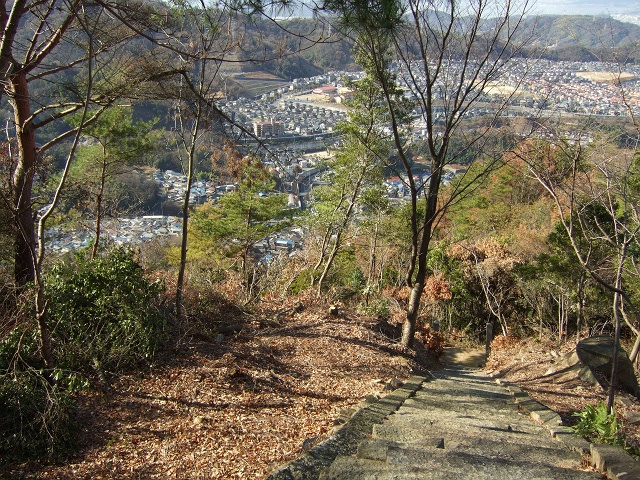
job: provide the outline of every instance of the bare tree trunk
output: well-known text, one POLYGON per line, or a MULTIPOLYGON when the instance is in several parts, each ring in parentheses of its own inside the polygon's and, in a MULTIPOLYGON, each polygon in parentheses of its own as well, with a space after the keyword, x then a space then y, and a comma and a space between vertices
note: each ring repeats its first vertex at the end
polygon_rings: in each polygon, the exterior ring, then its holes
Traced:
POLYGON ((51 203, 45 210, 38 221, 37 227, 38 249, 33 248, 30 252, 33 268, 36 287, 35 300, 35 315, 38 328, 40 344, 40 353, 45 365, 44 376, 51 385, 55 382, 50 373, 55 366, 53 352, 51 332, 47 321, 48 305, 45 294, 45 284, 42 274, 42 265, 44 261, 46 251, 45 234, 46 222, 53 213, 59 202, 79 141, 82 131, 82 127, 86 120, 93 83, 92 43, 89 47, 88 80, 86 98, 80 122, 80 126, 77 130, 67 156, 67 160, 51 203))
POLYGON ((375 275, 376 266, 376 260, 377 242, 379 230, 379 224, 377 221, 374 230, 374 235, 371 241, 370 249, 370 253, 368 273, 368 283, 372 283, 375 275))
POLYGON ((367 279, 367 288, 365 298, 365 305, 368 306, 371 293, 371 286, 374 282, 375 273, 377 265, 377 255, 376 257, 378 235, 379 233, 379 214, 377 219, 372 240, 371 239, 370 252, 369 265, 367 279))
MULTIPOLYGON (((326 261, 325 266, 317 284, 317 296, 321 295, 323 283, 327 276, 329 271, 332 266, 336 256, 342 246, 341 241, 342 236, 346 230, 352 217, 352 213, 360 194, 361 186, 368 168, 364 167, 360 171, 356 182, 354 186, 350 197, 348 206, 341 223, 338 228, 336 234, 333 247, 326 261)), ((339 204, 342 204, 342 198, 339 204)))
POLYGON ((425 284, 427 265, 427 256, 431 239, 433 226, 438 210, 437 206, 438 194, 441 181, 442 170, 441 172, 442 163, 438 157, 431 161, 432 170, 427 197, 427 201, 423 223, 422 236, 418 251, 416 276, 411 293, 402 335, 401 344, 408 348, 412 348, 416 329, 421 296, 425 284))
POLYGON ((331 236, 331 227, 328 227, 325 232, 323 236, 322 243, 320 247, 320 252, 318 260, 313 267, 314 272, 318 270, 322 264, 325 258, 331 236))
MULTIPOLYGON (((175 306, 176 318, 180 319, 184 316, 183 300, 188 244, 188 232, 189 210, 190 192, 193 180, 193 170, 194 152, 190 152, 188 166, 187 181, 187 185, 182 207, 182 233, 180 255, 180 263, 176 288, 175 306)), ((193 150, 196 150, 194 145, 193 150)))
POLYGON ((95 259, 98 251, 101 232, 102 206, 106 180, 106 174, 107 164, 105 159, 106 153, 105 149, 103 147, 103 162, 101 167, 101 171, 99 191, 96 200, 96 215, 94 231, 95 236, 92 248, 91 258, 95 259))
POLYGON ((634 345, 630 354, 630 360, 632 363, 635 362, 638 357, 638 354, 640 350, 640 336, 639 334, 636 338, 634 345))
POLYGON ((420 304, 420 298, 424 288, 424 284, 420 282, 415 281, 411 292, 405 320, 403 326, 401 343, 404 347, 411 348, 413 347, 414 338, 417 326, 417 321, 420 304))
POLYGON ((582 270, 579 281, 577 293, 578 306, 577 310, 576 329, 577 329, 576 336, 576 343, 580 341, 581 337, 581 332, 583 325, 585 295, 586 273, 582 270))
MULTIPOLYGON (((334 225, 331 223, 326 229, 325 233, 322 240, 318 261, 316 263, 313 267, 312 286, 316 284, 315 274, 321 266, 327 257, 327 252, 329 248, 330 243, 333 231, 334 231, 334 225)), ((340 199, 334 209, 332 213, 335 215, 342 207, 347 197, 346 186, 343 186, 341 193, 340 199)), ((319 287, 317 292, 321 292, 321 287, 319 287)))
POLYGON ((18 161, 12 176, 12 185, 14 197, 15 241, 14 274, 16 286, 21 287, 35 280, 33 252, 35 252, 35 240, 34 221, 32 209, 32 188, 37 159, 35 132, 31 118, 31 112, 26 72, 20 71, 10 77, 10 98, 14 111, 14 118, 16 127, 18 150, 18 161))
POLYGON ((613 310, 615 322, 615 331, 613 353, 612 365, 609 389, 608 388, 607 411, 609 413, 613 413, 613 409, 615 396, 615 389, 617 377, 618 365, 619 345, 621 329, 620 312, 619 310, 620 306, 620 294, 616 292, 614 295, 613 310))
POLYGON ((52 347, 52 340, 50 331, 47 320, 47 304, 44 293, 45 293, 44 284, 40 275, 38 273, 35 303, 36 309, 36 318, 40 343, 40 353, 43 360, 46 372, 44 376, 50 383, 54 383, 51 377, 48 373, 54 366, 52 347))
MULTIPOLYGON (((193 123, 189 132, 187 133, 184 123, 186 119, 183 117, 182 113, 178 113, 183 135, 189 137, 183 139, 187 154, 187 176, 186 189, 183 201, 182 210, 182 236, 181 241, 179 270, 176 287, 175 306, 175 315, 178 320, 184 316, 184 311, 183 300, 188 244, 188 234, 189 212, 190 194, 195 173, 195 164, 197 144, 200 136, 205 107, 203 96, 207 62, 201 61, 199 68, 198 90, 195 92, 197 96, 195 110, 192 114, 193 116, 193 123)), ((184 100, 180 97, 179 101, 184 100)))
POLYGON ((317 283, 317 295, 320 296, 322 291, 323 284, 326 278, 336 256, 340 248, 341 244, 340 245, 342 231, 337 232, 333 247, 326 260, 325 266, 319 279, 317 283))
POLYGON ((621 304, 622 296, 620 292, 622 288, 622 278, 627 252, 627 243, 626 238, 618 252, 619 256, 618 266, 616 270, 615 285, 616 291, 614 292, 613 307, 613 312, 615 323, 615 330, 613 354, 611 374, 607 404, 607 411, 613 414, 613 408, 618 367, 618 356, 620 347, 621 325, 621 304))

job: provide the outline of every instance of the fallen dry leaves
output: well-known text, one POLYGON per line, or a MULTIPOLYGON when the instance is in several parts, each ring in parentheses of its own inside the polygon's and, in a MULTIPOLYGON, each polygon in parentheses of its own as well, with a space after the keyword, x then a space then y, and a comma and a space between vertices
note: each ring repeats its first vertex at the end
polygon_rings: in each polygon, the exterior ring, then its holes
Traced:
POLYGON ((9 477, 47 479, 161 478, 205 478, 210 479, 263 478, 278 466, 299 456, 303 447, 320 440, 328 433, 342 409, 360 402, 368 395, 379 394, 388 380, 394 377, 405 378, 413 371, 424 371, 427 359, 425 353, 408 353, 384 335, 376 321, 344 313, 339 317, 330 316, 325 308, 318 306, 299 311, 290 308, 287 314, 265 322, 255 316, 244 320, 245 326, 241 332, 218 343, 191 340, 164 354, 153 366, 117 377, 107 394, 92 392, 79 398, 78 420, 81 430, 78 449, 60 464, 52 465, 33 463, 15 466, 7 473, 9 477))

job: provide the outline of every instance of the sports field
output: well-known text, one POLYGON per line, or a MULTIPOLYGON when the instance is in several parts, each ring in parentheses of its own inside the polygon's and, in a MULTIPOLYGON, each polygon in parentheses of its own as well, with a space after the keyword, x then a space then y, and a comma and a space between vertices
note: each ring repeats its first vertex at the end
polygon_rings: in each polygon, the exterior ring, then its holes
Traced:
POLYGON ((619 72, 597 72, 593 71, 591 72, 588 71, 584 72, 576 72, 576 76, 595 82, 600 83, 615 83, 633 80, 638 77, 634 74, 625 72, 617 73, 619 72))

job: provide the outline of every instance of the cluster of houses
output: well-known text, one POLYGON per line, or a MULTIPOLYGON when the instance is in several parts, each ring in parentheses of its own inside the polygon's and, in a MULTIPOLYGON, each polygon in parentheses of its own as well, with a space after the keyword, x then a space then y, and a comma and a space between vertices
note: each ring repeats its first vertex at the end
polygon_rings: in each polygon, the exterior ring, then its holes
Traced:
POLYGON ((237 100, 227 102, 225 108, 232 113, 231 115, 235 122, 240 123, 246 131, 250 131, 259 138, 270 138, 285 135, 299 135, 303 136, 323 134, 328 134, 333 132, 336 124, 344 118, 345 114, 344 108, 329 105, 323 106, 311 104, 297 99, 294 97, 281 100, 276 103, 269 103, 241 98, 237 100))
MULTIPOLYGON (((183 203, 187 185, 187 178, 184 174, 169 170, 163 172, 158 170, 152 173, 153 178, 160 184, 161 194, 167 201, 178 203, 183 203)), ((236 190, 236 185, 232 184, 222 185, 217 185, 212 182, 205 180, 197 180, 192 183, 189 200, 191 204, 201 204, 209 201, 216 202, 221 195, 236 190)))
POLYGON ((578 62, 538 60, 532 64, 523 60, 515 60, 502 79, 504 83, 514 86, 520 85, 520 90, 525 93, 514 98, 513 104, 522 104, 528 102, 526 106, 579 114, 601 116, 613 116, 628 115, 628 108, 632 109, 634 115, 640 114, 640 66, 632 64, 623 65, 624 73, 618 76, 619 65, 602 62, 578 62))
MULTIPOLYGON (((133 218, 104 218, 101 224, 101 242, 107 244, 134 245, 150 241, 180 236, 182 231, 182 219, 176 216, 162 215, 149 215, 133 218)), ((81 249, 91 245, 95 236, 95 226, 92 219, 75 225, 73 229, 51 228, 46 232, 47 245, 52 251, 60 254, 81 249)), ((289 203, 291 207, 302 208, 306 193, 301 193, 301 186, 296 179, 302 166, 308 172, 308 161, 293 155, 283 155, 287 163, 278 165, 272 161, 268 165, 274 172, 283 176, 288 180, 285 186, 289 188, 289 203)), ((160 185, 162 194, 166 201, 177 203, 183 202, 186 189, 186 175, 169 170, 152 172, 152 176, 160 185)), ((189 200, 193 204, 218 201, 219 197, 236 189, 237 184, 215 185, 210 181, 200 180, 193 183, 189 200)), ((263 256, 269 255, 273 257, 277 254, 284 252, 290 253, 301 245, 301 231, 282 238, 282 233, 277 237, 265 239, 266 243, 255 251, 263 256)))
MULTIPOLYGON (((101 224, 101 242, 106 244, 133 245, 152 240, 174 236, 179 236, 181 232, 181 219, 173 216, 143 216, 134 218, 112 218, 104 219, 101 224)), ((90 245, 95 237, 94 225, 88 222, 84 224, 80 224, 70 231, 53 227, 46 232, 47 246, 53 251, 60 254, 81 249, 90 245)))
MULTIPOLYGON (((388 196, 391 200, 397 198, 402 199, 410 195, 408 176, 395 176, 388 178, 384 181, 387 191, 388 196)), ((461 165, 449 165, 444 168, 442 176, 442 183, 446 185, 458 175, 466 173, 466 167, 461 165)), ((430 169, 427 167, 424 172, 413 176, 413 181, 417 191, 418 195, 422 195, 425 188, 426 188, 430 178, 430 169)))
MULTIPOLYGON (((138 245, 145 242, 166 239, 170 237, 179 238, 182 231, 182 219, 174 216, 159 216, 146 216, 131 218, 106 219, 102 222, 101 231, 101 242, 108 245, 138 245)), ((302 246, 302 230, 294 228, 287 231, 272 235, 264 239, 252 247, 252 254, 262 262, 270 263, 280 254, 292 254, 302 246)), ((56 228, 49 229, 46 233, 47 241, 47 247, 57 254, 62 254, 91 246, 94 236, 93 225, 86 224, 75 228, 71 231, 67 231, 56 228)))
POLYGON ((259 98, 240 98, 223 102, 222 107, 232 120, 259 138, 271 138, 286 135, 298 135, 303 136, 324 135, 332 133, 335 126, 345 115, 345 108, 341 104, 350 97, 350 90, 344 85, 347 80, 355 80, 363 76, 363 72, 330 72, 326 74, 293 80, 288 88, 281 87, 263 95, 259 98), (319 96, 320 104, 314 103, 304 96, 312 94, 319 96))
MULTIPOLYGON (((494 88, 487 89, 479 98, 475 107, 466 112, 469 117, 495 113, 495 108, 490 105, 496 96, 514 95, 509 100, 509 106, 522 108, 541 109, 570 113, 601 116, 612 116, 629 115, 628 109, 632 108, 634 116, 640 114, 640 66, 632 64, 624 65, 622 75, 616 75, 620 66, 601 62, 578 62, 539 60, 532 62, 526 59, 513 59, 508 66, 502 69, 500 77, 496 79, 494 88)), ((446 84, 436 84, 433 90, 436 116, 445 106, 438 104, 445 99, 446 84)), ((459 75, 464 67, 463 62, 453 60, 445 66, 451 76, 459 75)), ((426 80, 417 73, 412 71, 412 76, 418 83, 421 88, 426 80)), ((408 71, 398 68, 396 73, 401 77, 410 78, 408 71)), ((522 111, 511 110, 509 116, 522 115, 522 111)))
POLYGON ((280 102, 277 106, 278 112, 278 116, 284 127, 284 131, 301 135, 312 135, 324 133, 332 133, 337 123, 345 118, 345 113, 344 109, 333 107, 329 105, 323 106, 307 103, 303 101, 295 99, 290 99, 280 102))
POLYGON ((260 263, 271 263, 280 255, 292 255, 302 247, 304 234, 302 228, 297 227, 293 227, 269 236, 252 246, 251 253, 256 260, 260 263))
POLYGON ((528 79, 525 88, 538 94, 542 98, 548 97, 552 107, 565 112, 607 116, 628 115, 627 108, 632 108, 635 116, 640 114, 640 66, 634 65, 624 65, 625 75, 619 80, 615 75, 619 66, 598 62, 562 62, 540 61, 534 65, 533 79, 528 79), (614 73, 609 77, 609 71, 614 73))
MULTIPOLYGON (((506 112, 507 116, 523 115, 523 109, 544 109, 572 113, 605 116, 627 115, 629 106, 636 115, 640 115, 640 67, 633 65, 625 66, 625 76, 622 83, 604 77, 600 79, 591 75, 592 72, 615 72, 617 66, 599 62, 557 62, 546 60, 539 60, 533 63, 522 60, 514 59, 508 68, 503 71, 499 83, 506 88, 485 92, 477 104, 466 112, 467 118, 494 114, 497 108, 491 105, 494 96, 512 92, 509 87, 519 91, 510 100, 510 108, 506 112), (621 85, 624 89, 624 99, 621 93, 621 85)), ((345 117, 345 110, 341 103, 349 96, 348 89, 344 88, 343 78, 355 79, 361 77, 363 73, 332 72, 326 75, 294 80, 288 89, 279 89, 261 100, 239 99, 227 102, 225 107, 237 121, 259 138, 270 139, 276 137, 292 135, 309 136, 331 134, 337 123, 345 117), (324 99, 321 104, 310 101, 304 94, 321 95, 324 99)), ((447 67, 454 72, 465 67, 461 62, 452 61, 447 67)), ((415 133, 420 139, 420 119, 418 115, 415 125, 415 133)), ((434 107, 437 118, 439 108, 444 110, 445 106, 435 103, 434 107)), ((434 88, 436 102, 439 89, 434 88)), ((406 73, 399 69, 397 73, 401 76, 406 73)))
MULTIPOLYGON (((546 108, 575 113, 609 116, 626 115, 629 106, 636 115, 640 115, 640 66, 625 66, 624 83, 606 80, 606 74, 599 78, 593 72, 614 72, 616 67, 605 63, 557 62, 539 60, 533 66, 534 70, 524 74, 533 65, 516 60, 500 80, 503 85, 518 84, 526 95, 513 97, 513 116, 522 112, 514 108, 546 108), (624 87, 625 97, 621 96, 620 86, 624 87)), ((270 138, 288 134, 311 135, 330 133, 345 115, 345 108, 337 104, 342 85, 340 81, 347 73, 335 72, 327 75, 294 80, 288 89, 282 88, 275 95, 266 95, 274 101, 259 101, 242 98, 224 103, 224 108, 235 119, 259 137, 270 138), (327 102, 321 105, 304 100, 297 95, 305 93, 327 96, 327 102)), ((312 184, 321 169, 320 154, 306 155, 293 148, 279 147, 265 156, 264 163, 280 180, 282 191, 288 192, 290 207, 304 208, 312 184)), ((133 244, 160 238, 180 235, 181 221, 178 217, 160 215, 126 219, 105 219, 103 224, 104 238, 117 243, 133 244)), ((47 231, 48 243, 54 251, 63 252, 88 246, 93 237, 92 224, 85 229, 79 228, 71 232, 54 229, 47 231)), ((268 262, 277 253, 290 253, 300 246, 302 239, 300 232, 290 232, 269 237, 254 247, 256 257, 268 262)), ((183 201, 186 188, 186 177, 180 173, 171 171, 157 172, 152 175, 160 185, 164 200, 176 203, 183 201)), ((221 196, 236 189, 237 185, 217 185, 205 179, 193 183, 190 196, 191 204, 198 204, 217 200, 221 196)), ((405 178, 393 177, 386 180, 389 198, 404 198, 408 193, 405 178)), ((488 102, 477 106, 468 115, 492 114, 492 105, 488 102)), ((419 187, 428 181, 430 172, 426 171, 413 179, 419 187)), ((445 171, 443 181, 447 182, 464 169, 445 171)), ((352 74, 353 79, 362 74, 352 74)))

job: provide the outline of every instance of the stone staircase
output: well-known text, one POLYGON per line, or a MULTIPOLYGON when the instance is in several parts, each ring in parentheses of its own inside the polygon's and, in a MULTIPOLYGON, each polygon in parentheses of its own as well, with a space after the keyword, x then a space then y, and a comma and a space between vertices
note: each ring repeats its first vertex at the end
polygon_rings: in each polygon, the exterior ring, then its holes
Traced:
MULTIPOLYGON (((583 467, 582 448, 588 449, 587 442, 562 442, 552 437, 548 429, 522 414, 523 404, 516 404, 513 396, 521 391, 510 391, 504 386, 472 369, 452 367, 439 372, 439 378, 422 383, 419 389, 380 424, 373 425, 371 437, 360 442, 355 455, 337 456, 330 466, 320 471, 319 478, 324 480, 387 479, 478 479, 559 480, 602 479, 602 475, 583 467)), ((558 424, 560 419, 552 416, 540 420, 558 424)), ((562 427, 557 427, 558 432, 574 437, 562 427)), ((536 403, 521 396, 521 401, 532 403, 535 411, 536 403)), ((543 418, 546 412, 539 411, 538 416, 543 418)))
POLYGON ((295 460, 273 472, 266 480, 384 480, 388 479, 519 480, 640 480, 640 464, 619 447, 590 443, 574 434, 570 428, 562 425, 559 415, 532 399, 517 386, 487 377, 477 367, 483 363, 483 352, 473 355, 452 349, 446 353, 447 368, 437 372, 430 378, 414 376, 388 395, 355 411, 331 437, 315 446, 295 460))

